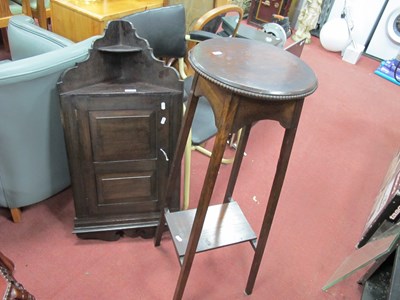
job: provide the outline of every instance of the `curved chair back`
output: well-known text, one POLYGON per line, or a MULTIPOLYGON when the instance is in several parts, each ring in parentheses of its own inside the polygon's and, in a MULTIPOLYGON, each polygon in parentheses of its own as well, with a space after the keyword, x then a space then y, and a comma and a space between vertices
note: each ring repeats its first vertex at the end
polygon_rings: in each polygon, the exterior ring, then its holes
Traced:
POLYGON ((228 14, 233 14, 238 17, 237 25, 233 31, 232 36, 236 36, 238 30, 243 17, 243 12, 242 8, 237 5, 233 4, 228 4, 223 6, 217 7, 209 11, 197 20, 193 27, 193 31, 202 30, 211 32, 216 33, 222 23, 222 18, 228 14))

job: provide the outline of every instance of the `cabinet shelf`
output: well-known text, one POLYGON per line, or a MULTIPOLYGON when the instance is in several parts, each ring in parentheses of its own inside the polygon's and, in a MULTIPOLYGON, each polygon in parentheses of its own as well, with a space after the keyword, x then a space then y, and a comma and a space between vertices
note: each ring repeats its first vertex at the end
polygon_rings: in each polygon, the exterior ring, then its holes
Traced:
POLYGON ((181 91, 153 84, 146 82, 139 81, 135 82, 122 82, 119 80, 112 80, 114 81, 103 82, 85 86, 75 90, 70 91, 64 94, 74 93, 72 94, 77 95, 104 95, 106 90, 107 95, 124 95, 128 94, 132 95, 139 94, 137 95, 144 94, 148 95, 151 94, 158 94, 171 93, 176 94, 181 93, 181 91))
MULTIPOLYGON (((257 237, 240 208, 236 201, 224 204, 209 206, 196 252, 203 252, 209 250, 249 241, 254 242, 257 237)), ((165 216, 172 236, 177 253, 182 263, 186 250, 196 211, 196 209, 174 212, 167 212, 165 216)))
POLYGON ((102 52, 121 53, 134 53, 141 52, 143 49, 139 47, 131 46, 132 45, 116 44, 118 45, 105 46, 97 48, 97 50, 102 52))

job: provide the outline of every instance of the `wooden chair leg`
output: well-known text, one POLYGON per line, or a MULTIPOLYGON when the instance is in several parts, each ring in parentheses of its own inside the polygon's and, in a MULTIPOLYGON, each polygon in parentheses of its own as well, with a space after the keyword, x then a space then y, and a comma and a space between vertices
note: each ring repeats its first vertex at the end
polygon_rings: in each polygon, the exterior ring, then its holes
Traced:
POLYGON ((21 222, 22 218, 22 216, 21 209, 19 208, 10 208, 10 210, 13 222, 16 223, 17 223, 21 222))
POLYGON ((48 28, 48 21, 46 17, 46 15, 39 14, 38 18, 38 22, 40 27, 47 30, 48 28))
MULTIPOLYGON (((209 157, 213 156, 212 155, 212 152, 201 146, 193 146, 193 149, 209 157)), ((230 158, 222 158, 221 163, 224 164, 232 164, 234 161, 234 157, 230 158)))
POLYGON ((191 136, 191 132, 190 130, 185 149, 184 160, 184 198, 182 208, 183 210, 187 210, 189 206, 190 200, 190 191, 191 161, 191 153, 192 149, 191 136))
POLYGON ((46 29, 48 28, 47 15, 45 4, 45 2, 44 0, 41 0, 37 1, 36 15, 40 27, 46 29))
MULTIPOLYGON (((167 207, 172 194, 176 186, 175 184, 179 174, 181 171, 181 165, 180 163, 185 152, 186 146, 195 112, 199 98, 199 97, 194 96, 194 91, 192 87, 188 100, 188 106, 186 110, 183 122, 183 126, 180 131, 178 138, 177 147, 175 150, 174 156, 171 167, 166 190, 165 195, 160 201, 160 209, 161 211, 159 225, 157 228, 154 241, 155 246, 159 246, 161 241, 162 236, 165 226, 165 210, 167 207)), ((193 87, 197 82, 200 75, 196 74, 193 79, 193 87)))

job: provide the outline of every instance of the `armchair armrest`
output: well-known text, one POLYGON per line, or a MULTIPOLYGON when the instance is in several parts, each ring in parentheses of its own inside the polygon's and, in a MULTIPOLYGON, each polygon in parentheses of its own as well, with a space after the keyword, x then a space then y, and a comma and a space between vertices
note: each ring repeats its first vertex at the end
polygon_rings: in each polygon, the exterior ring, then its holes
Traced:
POLYGON ((10 84, 17 82, 28 81, 40 77, 44 77, 69 67, 73 66, 77 60, 84 60, 88 55, 88 50, 92 44, 99 36, 95 36, 83 41, 69 46, 68 47, 35 56, 36 57, 22 59, 5 64, 0 70, 0 86, 10 84))

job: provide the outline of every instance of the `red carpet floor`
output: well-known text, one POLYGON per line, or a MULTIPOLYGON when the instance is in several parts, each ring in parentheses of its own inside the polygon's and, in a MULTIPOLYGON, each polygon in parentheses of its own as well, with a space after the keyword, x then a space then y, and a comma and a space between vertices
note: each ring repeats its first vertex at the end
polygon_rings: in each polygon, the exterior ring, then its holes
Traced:
MULTIPOLYGON (((319 89, 306 100, 280 201, 253 294, 247 297, 243 293, 254 252, 248 243, 198 254, 195 259, 183 299, 263 299, 281 300, 360 299, 362 289, 356 282, 365 270, 346 279, 324 293, 321 288, 345 258, 354 251, 392 158, 400 148, 400 87, 373 74, 379 62, 363 56, 355 66, 343 61, 339 54, 325 51, 316 38, 304 50, 302 57, 316 72, 319 82, 319 89)), ((13 224, 6 209, 0 209, 0 250, 13 259, 17 267, 16 276, 39 300, 66 299, 132 299, 155 300, 171 299, 179 273, 179 266, 169 234, 164 234, 161 246, 155 249, 153 241, 139 238, 123 238, 115 242, 78 239, 72 232, 74 212, 71 189, 67 190, 53 197, 23 210, 23 223, 13 224)), ((256 124, 250 138, 234 195, 255 231, 259 230, 274 172, 283 132, 277 122, 263 121, 256 124)), ((191 207, 195 207, 198 193, 208 159, 197 153, 193 154, 191 207)), ((223 195, 230 166, 222 166, 212 202, 218 203, 223 195)))

